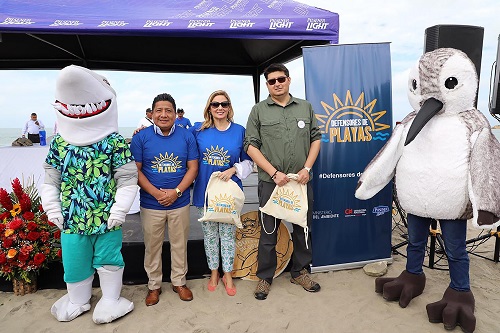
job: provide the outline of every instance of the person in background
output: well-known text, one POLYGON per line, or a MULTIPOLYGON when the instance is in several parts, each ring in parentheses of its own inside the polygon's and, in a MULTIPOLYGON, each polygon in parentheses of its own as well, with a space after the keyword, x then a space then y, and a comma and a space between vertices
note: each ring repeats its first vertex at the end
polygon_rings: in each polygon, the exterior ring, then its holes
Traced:
MULTIPOLYGON (((253 162, 243 149, 243 142, 245 134, 244 127, 233 122, 234 113, 229 96, 224 90, 218 90, 209 95, 204 111, 204 122, 198 123, 189 129, 194 135, 198 146, 199 160, 199 172, 194 184, 193 197, 193 205, 198 208, 200 219, 203 215, 203 210, 207 185, 212 173, 216 171, 221 171, 218 177, 224 181, 233 180, 243 189, 241 180, 245 178, 252 172, 253 162)), ((235 242, 236 226, 232 224, 205 221, 201 223, 204 236, 204 245, 208 264, 211 274, 207 287, 208 291, 215 291, 219 280, 219 268, 220 264, 219 251, 221 255, 223 275, 222 281, 229 296, 234 296, 237 291, 232 279, 232 274, 235 251, 235 242)))
MULTIPOLYGON (((310 231, 312 219, 313 195, 312 187, 309 182, 311 178, 311 169, 319 153, 321 136, 311 104, 304 100, 293 97, 289 92, 291 80, 288 69, 282 64, 272 64, 264 70, 264 74, 269 94, 267 99, 258 103, 252 108, 247 123, 244 147, 248 154, 258 166, 258 186, 259 206, 264 207, 273 191, 276 185, 283 186, 291 180, 286 175, 290 173, 298 174, 298 183, 307 185, 308 208, 307 216, 307 223, 310 231)), ((276 252, 277 233, 280 221, 264 213, 262 221, 265 230, 275 230, 271 234, 261 231, 258 248, 258 266, 256 274, 260 279, 254 293, 255 299, 262 300, 267 299, 277 265, 276 252)), ((293 248, 291 274, 291 282, 302 286, 306 291, 315 292, 320 291, 320 285, 312 280, 308 275, 312 258, 311 236, 307 237, 307 245, 303 227, 293 224, 293 232, 292 236, 293 248)))
POLYGON ((36 113, 31 113, 31 117, 30 120, 28 120, 23 128, 22 133, 22 137, 24 138, 27 134, 28 139, 32 141, 34 143, 40 143, 40 137, 39 132, 44 129, 44 125, 41 120, 38 120, 37 115, 36 113))
POLYGON ((162 248, 165 236, 165 230, 167 226, 170 245, 171 261, 171 278, 172 288, 183 301, 190 301, 194 298, 191 291, 186 285, 186 274, 188 269, 187 256, 187 245, 190 222, 189 210, 190 206, 190 193, 189 188, 197 175, 198 169, 198 152, 194 137, 188 130, 174 125, 176 105, 173 97, 169 94, 164 93, 155 97, 152 104, 154 125, 141 130, 132 137, 130 148, 136 162, 138 170, 138 183, 140 187, 140 213, 143 230, 145 247, 144 267, 149 279, 148 284, 148 291, 145 301, 147 306, 157 304, 162 290, 162 248))
POLYGON ((192 127, 192 125, 189 119, 184 117, 184 111, 182 108, 178 108, 180 109, 177 109, 177 117, 175 121, 175 124, 178 126, 183 127, 187 129, 191 127, 192 127))
POLYGON ((138 124, 137 127, 137 128, 148 127, 152 125, 153 125, 153 120, 152 118, 153 114, 153 110, 152 112, 151 108, 147 108, 145 112, 145 116, 140 119, 138 124))

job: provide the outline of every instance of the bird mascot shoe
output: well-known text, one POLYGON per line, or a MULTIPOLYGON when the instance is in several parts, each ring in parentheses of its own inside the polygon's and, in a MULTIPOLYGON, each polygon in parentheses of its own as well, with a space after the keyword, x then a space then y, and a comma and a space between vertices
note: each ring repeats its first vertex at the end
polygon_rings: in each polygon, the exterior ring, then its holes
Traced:
POLYGON ((475 331, 476 319, 474 315, 475 300, 471 291, 457 291, 449 287, 448 286, 441 300, 427 305, 426 308, 428 316, 430 322, 435 323, 443 323, 446 330, 453 330, 459 324, 464 332, 471 332, 475 331))
POLYGON ((91 308, 92 283, 96 270, 99 275, 102 297, 94 308, 93 319, 96 324, 108 323, 127 314, 134 309, 133 303, 120 296, 124 263, 121 252, 122 244, 122 225, 137 193, 137 169, 128 145, 123 137, 118 134, 118 115, 116 94, 106 78, 85 68, 73 65, 61 69, 56 82, 56 99, 54 104, 59 132, 52 139, 47 157, 44 164, 45 178, 41 190, 42 203, 49 219, 61 229, 61 241, 64 276, 68 293, 54 303, 50 311, 58 321, 71 321, 91 308))
POLYGON ((491 229, 499 225, 500 213, 500 189, 498 185, 500 172, 500 144, 493 134, 486 118, 475 107, 478 80, 474 65, 464 52, 449 48, 442 48, 424 54, 410 73, 408 81, 408 95, 410 103, 415 111, 411 113, 395 128, 391 137, 386 144, 368 165, 359 179, 355 195, 359 199, 365 200, 371 198, 382 189, 394 178, 399 201, 408 218, 408 238, 406 270, 397 278, 379 278, 375 280, 376 289, 386 300, 397 301, 403 308, 424 291, 426 279, 422 268, 431 220, 439 220, 449 265, 450 283, 441 300, 427 306, 429 322, 442 323, 447 330, 460 326, 464 332, 470 333, 475 330, 474 297, 470 289, 469 268, 469 258, 466 249, 467 220, 478 228, 491 229))
POLYGON ((412 299, 422 294, 425 287, 426 278, 424 273, 416 275, 417 274, 412 274, 405 270, 396 278, 377 278, 375 281, 375 291, 383 295, 383 298, 389 301, 394 301, 399 300, 399 304, 402 308, 406 308, 412 299))

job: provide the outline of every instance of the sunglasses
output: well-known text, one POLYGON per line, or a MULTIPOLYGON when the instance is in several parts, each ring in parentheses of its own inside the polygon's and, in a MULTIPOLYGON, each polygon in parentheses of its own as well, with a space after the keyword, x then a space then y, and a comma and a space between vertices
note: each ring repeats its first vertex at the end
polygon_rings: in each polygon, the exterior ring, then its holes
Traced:
POLYGON ((222 106, 222 108, 226 108, 230 106, 230 102, 229 101, 225 101, 223 102, 212 102, 211 101, 210 106, 214 108, 219 108, 217 107, 222 106))
POLYGON ((284 83, 287 79, 289 77, 285 76, 284 77, 280 77, 272 79, 269 79, 267 82, 268 84, 272 86, 273 85, 278 81, 280 83, 284 83))

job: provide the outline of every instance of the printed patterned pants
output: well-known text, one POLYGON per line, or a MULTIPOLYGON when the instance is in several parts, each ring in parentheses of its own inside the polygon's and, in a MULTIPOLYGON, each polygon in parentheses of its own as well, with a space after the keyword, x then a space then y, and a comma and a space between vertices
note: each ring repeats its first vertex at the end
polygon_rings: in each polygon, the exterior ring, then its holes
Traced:
MULTIPOLYGON (((202 228, 204 236, 204 246, 208 265, 210 270, 215 270, 219 268, 219 248, 221 256, 223 272, 232 272, 235 252, 235 244, 236 226, 232 224, 213 222, 202 222, 202 228)), ((203 207, 198 208, 199 218, 203 216, 203 207)))

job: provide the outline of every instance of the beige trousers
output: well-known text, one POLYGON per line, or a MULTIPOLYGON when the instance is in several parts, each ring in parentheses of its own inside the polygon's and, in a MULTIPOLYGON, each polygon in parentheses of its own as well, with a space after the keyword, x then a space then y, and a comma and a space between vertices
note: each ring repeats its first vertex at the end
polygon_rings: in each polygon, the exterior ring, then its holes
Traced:
POLYGON ((186 284, 186 274, 188 269, 187 258, 187 244, 189 232, 190 220, 189 211, 190 205, 179 208, 170 210, 159 210, 140 208, 141 219, 144 237, 145 249, 144 267, 149 279, 148 284, 148 289, 153 290, 160 288, 162 283, 162 248, 165 236, 165 228, 167 227, 170 245, 171 259, 171 281, 173 286, 181 286, 186 284))

